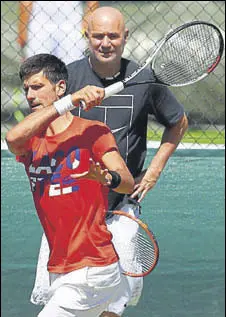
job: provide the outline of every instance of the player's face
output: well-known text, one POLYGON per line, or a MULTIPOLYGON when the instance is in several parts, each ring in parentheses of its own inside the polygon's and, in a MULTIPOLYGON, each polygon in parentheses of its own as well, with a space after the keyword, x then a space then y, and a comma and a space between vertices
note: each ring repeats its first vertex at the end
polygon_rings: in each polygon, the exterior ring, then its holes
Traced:
POLYGON ((23 85, 26 97, 27 100, 30 107, 31 111, 35 111, 41 108, 46 107, 50 105, 55 101, 57 100, 56 85, 52 83, 44 76, 42 71, 38 73, 30 76, 25 79, 23 85))
POLYGON ((126 32, 122 24, 119 20, 107 18, 103 19, 96 20, 92 21, 88 31, 88 35, 90 47, 90 51, 93 58, 100 62, 104 63, 108 62, 116 62, 120 60, 123 52, 126 41, 126 36, 127 38, 126 32))

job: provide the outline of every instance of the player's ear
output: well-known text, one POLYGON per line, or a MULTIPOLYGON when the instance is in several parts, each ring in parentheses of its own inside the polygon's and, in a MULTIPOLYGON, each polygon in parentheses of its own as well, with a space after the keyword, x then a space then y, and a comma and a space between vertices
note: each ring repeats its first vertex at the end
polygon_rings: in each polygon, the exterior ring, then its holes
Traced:
POLYGON ((62 97, 65 93, 66 89, 66 82, 64 80, 60 80, 56 85, 56 93, 58 97, 62 97))

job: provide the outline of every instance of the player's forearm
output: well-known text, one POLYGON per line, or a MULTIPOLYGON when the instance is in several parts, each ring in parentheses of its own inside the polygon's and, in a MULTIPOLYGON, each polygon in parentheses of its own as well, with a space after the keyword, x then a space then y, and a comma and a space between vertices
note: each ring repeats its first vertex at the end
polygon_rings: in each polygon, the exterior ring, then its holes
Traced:
POLYGON ((120 176, 121 177, 121 181, 119 185, 116 188, 112 189, 116 192, 126 194, 131 194, 133 192, 135 183, 133 178, 129 171, 120 169, 121 170, 117 170, 117 172, 120 176))
POLYGON ((34 136, 37 135, 46 130, 50 123, 58 117, 60 116, 53 105, 39 110, 30 114, 10 130, 8 132, 6 136, 6 141, 11 152, 17 155, 21 155, 25 154, 27 142, 34 136))
POLYGON ((132 193, 134 188, 135 182, 133 178, 124 161, 117 151, 110 151, 112 152, 105 153, 102 159, 105 166, 109 171, 113 171, 118 173, 120 176, 120 180, 118 184, 119 185, 114 188, 111 189, 119 193, 123 193, 128 194, 132 193))
POLYGON ((170 128, 166 128, 164 132, 162 137, 161 144, 148 169, 147 173, 151 173, 153 175, 157 178, 159 177, 167 162, 170 157, 174 152, 182 139, 188 127, 188 121, 186 115, 184 115, 182 119, 174 126, 170 128))
POLYGON ((184 113, 184 115, 181 119, 177 124, 170 128, 166 128, 163 134, 161 144, 165 144, 167 143, 171 145, 171 150, 173 151, 175 150, 182 139, 188 127, 188 121, 186 116, 184 113))

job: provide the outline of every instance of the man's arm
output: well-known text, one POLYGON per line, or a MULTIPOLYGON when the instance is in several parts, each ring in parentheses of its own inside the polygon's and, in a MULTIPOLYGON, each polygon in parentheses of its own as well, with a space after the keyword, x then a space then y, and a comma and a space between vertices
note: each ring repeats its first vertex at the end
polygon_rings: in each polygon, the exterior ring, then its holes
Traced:
MULTIPOLYGON (((121 181, 119 185, 115 188, 113 188, 114 191, 120 193, 130 194, 133 192, 135 183, 133 178, 126 165, 123 159, 119 153, 120 152, 114 151, 110 151, 112 152, 108 152, 103 155, 102 160, 104 164, 109 171, 117 172, 120 176, 121 177, 121 181)), ((110 182, 111 180, 111 174, 110 176, 110 182)))
POLYGON ((18 155, 26 155, 28 151, 28 147, 29 141, 32 137, 39 134, 43 131, 47 129, 48 125, 59 116, 59 115, 55 107, 52 104, 51 106, 41 109, 40 110, 30 114, 26 117, 20 122, 7 132, 6 137, 6 141, 9 149, 13 154, 18 155))
POLYGON ((112 151, 106 153, 102 157, 102 161, 104 164, 105 168, 102 168, 99 162, 95 162, 90 158, 90 165, 89 170, 79 174, 75 173, 76 174, 71 174, 71 177, 77 179, 89 179, 94 180, 99 182, 105 186, 108 186, 112 184, 112 174, 108 172, 115 172, 119 175, 120 179, 119 183, 116 187, 111 189, 119 193, 130 194, 132 193, 134 188, 135 182, 124 161, 119 153, 115 150, 112 151))
MULTIPOLYGON (((20 122, 7 132, 6 139, 7 144, 10 151, 16 155, 26 155, 28 152, 28 148, 29 140, 36 135, 38 135, 47 129, 50 123, 56 119, 60 116, 53 104, 46 107, 36 111, 30 114, 26 117, 20 122)), ((79 105, 80 100, 84 100, 89 109, 94 106, 100 104, 104 96, 104 89, 99 87, 91 86, 87 86, 82 89, 78 91, 71 95, 71 99, 72 103, 75 107, 79 105)))
POLYGON ((21 48, 23 48, 25 45, 27 41, 28 24, 32 10, 32 2, 34 1, 19 1, 19 13, 18 30, 18 34, 17 41, 21 48))
POLYGON ((165 128, 164 132, 162 137, 161 144, 157 152, 153 158, 149 166, 141 180, 135 185, 135 190, 131 197, 134 198, 139 196, 139 203, 144 198, 148 191, 152 189, 156 183, 168 160, 173 153, 176 149, 182 138, 183 138, 184 134, 188 127, 188 121, 186 115, 183 116, 177 123, 177 124, 170 128, 165 128))

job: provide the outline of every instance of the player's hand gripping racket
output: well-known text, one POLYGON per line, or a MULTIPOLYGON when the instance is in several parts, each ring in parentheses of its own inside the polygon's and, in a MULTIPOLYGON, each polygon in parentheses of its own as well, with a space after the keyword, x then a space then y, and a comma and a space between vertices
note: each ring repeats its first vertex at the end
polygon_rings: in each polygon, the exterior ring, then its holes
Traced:
MULTIPOLYGON (((191 21, 193 22, 186 23, 167 33, 161 41, 152 55, 129 76, 122 81, 113 84, 105 88, 105 99, 127 87, 141 84, 152 83, 176 87, 189 85, 203 79, 214 70, 221 60, 224 48, 224 42, 223 37, 218 27, 210 23, 201 21, 191 21), (147 66, 150 66, 153 71, 153 79, 145 81, 137 81, 129 82, 134 78, 147 66)), ((81 101, 81 107, 85 110, 85 103, 81 101)))
POLYGON ((110 215, 115 215, 121 218, 119 223, 124 224, 123 230, 124 234, 120 231, 117 235, 117 244, 115 246, 120 258, 120 264, 123 274, 134 277, 142 277, 147 275, 153 271, 156 266, 158 262, 159 256, 159 249, 158 244, 154 235, 145 223, 143 223, 140 219, 135 217, 131 215, 127 212, 120 210, 111 211, 107 213, 110 215), (126 238, 127 234, 129 238, 126 238), (123 255, 121 258, 120 254, 123 255))

